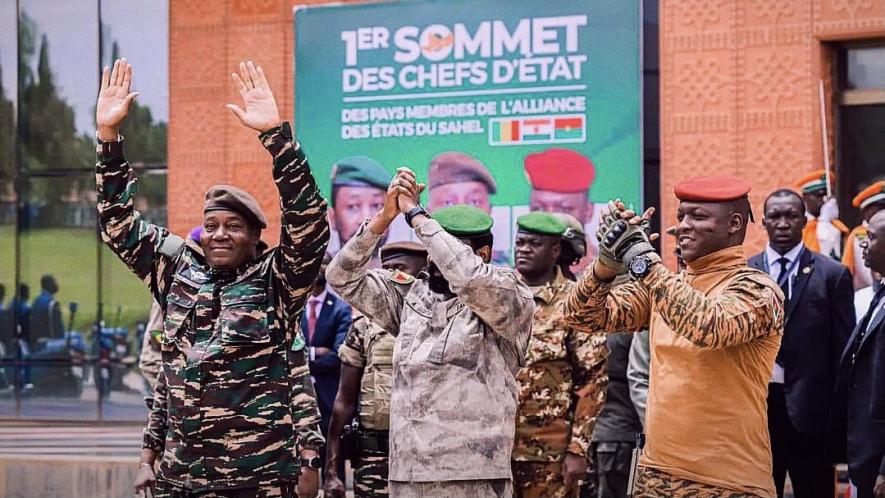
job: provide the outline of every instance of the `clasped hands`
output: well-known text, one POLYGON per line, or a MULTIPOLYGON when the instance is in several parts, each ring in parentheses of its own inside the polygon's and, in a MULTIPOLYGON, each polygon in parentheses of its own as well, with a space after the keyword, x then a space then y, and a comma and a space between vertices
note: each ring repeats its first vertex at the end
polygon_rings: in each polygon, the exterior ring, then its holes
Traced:
POLYGON ((602 272, 597 271, 597 276, 604 277, 598 273, 614 274, 612 276, 625 272, 630 262, 634 257, 655 251, 651 243, 658 238, 658 234, 650 234, 650 221, 655 209, 650 207, 641 216, 631 209, 627 209, 623 202, 618 199, 610 202, 600 211, 600 223, 596 235, 599 245, 598 263, 605 267, 602 272))
POLYGON ((419 204, 420 195, 425 189, 427 185, 418 182, 414 171, 406 167, 399 167, 386 192, 384 204, 381 210, 369 224, 369 229, 376 234, 383 234, 397 216, 408 212, 419 204))

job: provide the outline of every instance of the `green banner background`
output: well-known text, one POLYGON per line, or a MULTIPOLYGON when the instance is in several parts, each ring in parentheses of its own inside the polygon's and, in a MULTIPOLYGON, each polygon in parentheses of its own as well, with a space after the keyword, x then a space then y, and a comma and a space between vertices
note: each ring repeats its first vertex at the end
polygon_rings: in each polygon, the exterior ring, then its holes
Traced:
MULTIPOLYGON (((296 135, 305 148, 325 195, 330 193, 329 172, 336 159, 352 155, 369 155, 391 171, 402 165, 412 167, 424 181, 431 158, 443 151, 464 151, 483 161, 498 183, 498 193, 491 197, 492 206, 527 206, 530 190, 522 165, 525 155, 552 147, 572 148, 592 159, 597 174, 588 195, 596 204, 617 196, 631 203, 640 204, 642 188, 640 2, 634 0, 422 0, 403 2, 308 7, 295 9, 295 83, 296 135), (398 120, 413 123, 432 121, 466 120, 482 128, 482 133, 390 138, 342 139, 342 122, 343 112, 426 104, 497 102, 499 112, 503 103, 521 99, 580 97, 586 98, 586 111, 541 114, 581 114, 586 126, 583 143, 490 145, 492 124, 489 116, 420 120, 398 120), (580 19, 566 16, 586 16, 586 24, 576 26, 576 51, 569 51, 567 27, 547 27, 546 36, 554 36, 560 51, 550 54, 503 53, 500 57, 484 57, 479 53, 456 59, 453 52, 439 62, 421 57, 411 63, 395 62, 395 33, 403 27, 414 26, 419 32, 434 24, 455 31, 455 23, 461 23, 469 35, 475 35, 479 27, 499 21, 512 35, 521 19, 527 19, 530 26, 540 18, 580 19), (403 89, 399 84, 388 90, 344 92, 343 72, 388 66, 395 76, 406 66, 464 62, 485 63, 487 67, 506 61, 586 55, 577 78, 577 71, 553 81, 491 83, 474 85, 467 81, 451 87, 403 89), (354 64, 348 65, 345 38, 357 39, 361 33, 366 46, 372 46, 372 34, 386 31, 388 46, 356 51, 354 64), (387 97, 402 99, 403 95, 493 91, 490 95, 432 97, 419 95, 398 100, 347 103, 344 98, 387 97), (535 91, 507 94, 523 87, 582 87, 567 91, 535 91)), ((491 38, 494 46, 494 26, 490 26, 491 38)), ((513 118, 499 114, 490 118, 513 118)), ((422 55, 436 56, 424 49, 422 55)))

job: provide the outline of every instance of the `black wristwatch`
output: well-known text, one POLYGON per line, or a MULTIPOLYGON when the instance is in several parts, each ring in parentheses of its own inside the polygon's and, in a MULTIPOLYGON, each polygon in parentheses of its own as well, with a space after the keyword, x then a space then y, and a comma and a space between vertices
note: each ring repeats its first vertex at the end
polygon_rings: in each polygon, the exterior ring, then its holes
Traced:
POLYGON ((422 214, 427 217, 431 217, 424 207, 419 204, 405 213, 405 219, 407 223, 410 227, 414 228, 412 222, 414 217, 420 214, 422 214))
POLYGON ((650 272, 652 265, 651 258, 643 254, 633 257, 629 264, 629 274, 635 279, 642 279, 650 272))
POLYGON ((118 133, 116 140, 107 142, 101 140, 98 136, 98 131, 96 131, 96 154, 101 157, 109 157, 122 155, 122 150, 123 136, 118 133))
POLYGON ((293 140, 293 132, 290 123, 287 121, 283 121, 280 126, 280 133, 289 141, 293 140))
POLYGON ((316 470, 320 470, 321 464, 319 456, 314 456, 306 458, 299 456, 299 465, 303 468, 308 468, 316 470))

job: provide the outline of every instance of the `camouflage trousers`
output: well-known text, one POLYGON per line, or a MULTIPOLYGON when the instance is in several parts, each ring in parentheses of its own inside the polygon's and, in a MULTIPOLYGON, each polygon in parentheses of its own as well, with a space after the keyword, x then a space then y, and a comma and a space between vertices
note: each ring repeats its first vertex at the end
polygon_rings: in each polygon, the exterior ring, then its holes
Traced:
POLYGON ((514 493, 517 498, 571 498, 577 496, 577 488, 572 493, 568 492, 563 479, 561 462, 512 461, 514 485, 514 493))
POLYGON ((155 498, 296 498, 295 483, 288 483, 269 486, 264 486, 256 488, 248 488, 233 490, 195 492, 174 486, 162 480, 158 480, 155 489, 153 496, 155 498))
POLYGON ((761 498, 757 495, 741 492, 709 484, 701 483, 679 478, 658 470, 646 467, 639 467, 633 498, 761 498))
POLYGON ((430 482, 412 482, 390 481, 390 496, 396 498, 513 498, 513 487, 510 479, 490 479, 485 480, 438 481, 430 482))
POLYGON ((382 452, 363 449, 360 453, 358 466, 354 471, 354 494, 355 498, 376 498, 389 496, 388 482, 389 468, 389 462, 388 455, 382 452))

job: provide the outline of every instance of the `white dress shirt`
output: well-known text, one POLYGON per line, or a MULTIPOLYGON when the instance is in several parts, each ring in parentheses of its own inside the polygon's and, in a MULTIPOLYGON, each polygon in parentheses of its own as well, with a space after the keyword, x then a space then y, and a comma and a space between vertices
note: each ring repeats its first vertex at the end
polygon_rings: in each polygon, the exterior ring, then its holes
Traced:
MULTIPOLYGON (((781 267, 780 258, 785 258, 789 261, 785 264, 789 270, 787 277, 788 286, 787 287, 788 292, 792 292, 793 283, 799 271, 799 263, 794 264, 804 248, 804 243, 800 243, 782 255, 773 249, 770 244, 766 244, 765 255, 767 266, 767 270, 772 279, 776 282, 781 272, 781 267)), ((784 380, 784 368, 775 361, 770 382, 783 384, 784 380)), ((789 295, 785 295, 785 300, 789 300, 789 295)))

